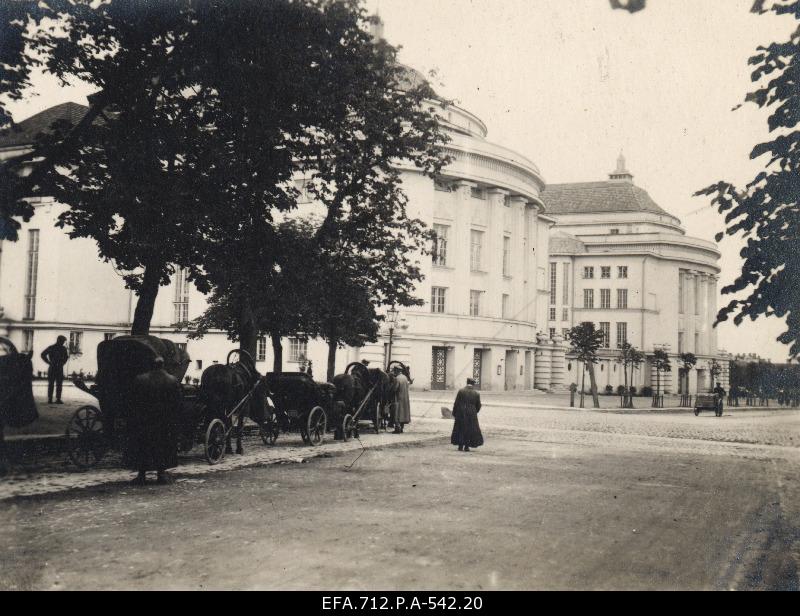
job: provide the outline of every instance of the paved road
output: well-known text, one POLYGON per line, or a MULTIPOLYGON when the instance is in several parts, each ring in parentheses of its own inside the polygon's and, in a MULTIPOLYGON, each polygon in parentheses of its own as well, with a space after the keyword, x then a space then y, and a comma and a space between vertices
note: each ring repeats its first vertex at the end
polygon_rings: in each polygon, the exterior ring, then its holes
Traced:
POLYGON ((448 422, 434 418, 439 410, 416 405, 414 428, 437 440, 385 449, 368 449, 351 468, 356 452, 348 451, 298 464, 261 466, 181 475, 181 482, 167 488, 133 489, 122 483, 103 483, 87 489, 0 502, 0 588, 84 588, 561 589, 730 589, 797 589, 800 558, 800 496, 796 480, 800 466, 800 412, 735 412, 720 418, 682 414, 623 415, 608 413, 488 408, 481 414, 487 445, 474 453, 459 453, 447 444, 448 422))

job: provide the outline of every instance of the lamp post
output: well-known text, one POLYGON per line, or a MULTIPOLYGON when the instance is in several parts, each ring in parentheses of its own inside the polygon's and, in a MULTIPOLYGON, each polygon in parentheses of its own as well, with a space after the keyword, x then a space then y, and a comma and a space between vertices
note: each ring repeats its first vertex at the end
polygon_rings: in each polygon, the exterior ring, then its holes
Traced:
POLYGON ((400 312, 393 306, 387 311, 387 320, 389 327, 389 340, 386 364, 385 368, 388 370, 389 365, 391 362, 393 339, 393 333, 400 312))

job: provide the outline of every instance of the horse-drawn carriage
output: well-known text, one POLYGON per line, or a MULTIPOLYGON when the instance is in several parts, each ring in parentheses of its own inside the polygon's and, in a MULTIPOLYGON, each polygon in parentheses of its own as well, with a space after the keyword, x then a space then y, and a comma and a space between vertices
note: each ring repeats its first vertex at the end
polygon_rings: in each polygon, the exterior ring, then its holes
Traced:
POLYGON ((309 375, 301 372, 268 373, 266 380, 274 406, 261 429, 262 438, 266 444, 274 444, 281 432, 299 432, 304 443, 314 446, 322 444, 328 430, 333 430, 339 439, 349 440, 353 433, 353 419, 338 398, 336 387, 332 384, 315 382, 309 375))
POLYGON ((709 393, 705 394, 697 394, 695 398, 694 413, 697 417, 702 410, 706 410, 713 411, 718 418, 723 415, 723 403, 722 398, 719 394, 713 393, 709 393))
MULTIPOLYGON (((219 462, 230 447, 230 439, 238 423, 239 450, 241 450, 241 428, 246 407, 257 391, 260 379, 245 385, 246 392, 236 404, 227 404, 227 400, 216 400, 213 384, 218 380, 204 375, 204 383, 199 387, 181 383, 189 364, 188 354, 171 341, 150 336, 121 336, 99 343, 97 352, 98 368, 96 384, 89 386, 77 378, 74 385, 98 399, 99 407, 88 405, 77 408, 66 429, 68 456, 73 463, 82 468, 94 466, 111 450, 125 448, 126 423, 136 419, 144 410, 136 402, 140 380, 153 370, 159 359, 163 362, 163 369, 181 388, 173 427, 177 432, 178 450, 187 451, 199 442, 203 443, 206 460, 211 464, 219 462)), ((230 353, 226 365, 213 368, 224 368, 233 373, 238 366, 230 363, 230 353)))

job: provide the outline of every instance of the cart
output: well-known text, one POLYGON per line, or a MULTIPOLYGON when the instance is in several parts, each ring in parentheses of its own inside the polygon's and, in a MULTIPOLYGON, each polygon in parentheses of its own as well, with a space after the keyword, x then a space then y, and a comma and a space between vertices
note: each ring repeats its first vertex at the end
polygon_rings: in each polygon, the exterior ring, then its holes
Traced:
POLYGON ((718 394, 711 393, 707 394, 697 394, 695 398, 694 413, 697 417, 702 410, 713 411, 717 417, 722 416, 723 406, 721 397, 718 394))

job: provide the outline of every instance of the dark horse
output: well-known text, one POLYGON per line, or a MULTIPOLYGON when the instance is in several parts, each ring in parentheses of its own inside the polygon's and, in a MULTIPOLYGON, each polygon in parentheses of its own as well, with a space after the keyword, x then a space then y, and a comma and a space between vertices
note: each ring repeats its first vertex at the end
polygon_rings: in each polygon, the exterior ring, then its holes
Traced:
POLYGON ((347 366, 345 373, 336 375, 333 380, 337 394, 337 399, 343 403, 348 412, 355 413, 372 389, 374 391, 358 419, 365 417, 371 419, 375 422, 376 430, 380 427, 380 421, 386 408, 393 403, 396 389, 395 377, 380 368, 368 368, 360 362, 354 362, 347 366))
POLYGON ((236 422, 237 455, 243 453, 242 442, 243 424, 246 415, 261 426, 266 418, 266 398, 268 394, 266 383, 256 369, 253 359, 245 350, 234 350, 229 353, 226 364, 215 364, 204 370, 201 377, 200 392, 200 400, 204 404, 208 421, 214 418, 222 419, 227 431, 226 453, 232 453, 231 432, 236 422), (233 353, 239 353, 239 362, 229 363, 233 353), (245 402, 234 415, 233 411, 248 395, 250 399, 245 402))
POLYGON ((30 424, 38 418, 38 414, 32 392, 32 372, 31 353, 18 353, 12 342, 8 338, 0 337, 0 476, 7 473, 7 461, 4 437, 4 429, 6 425, 13 427, 20 427, 30 424))

